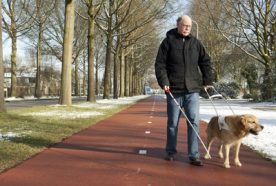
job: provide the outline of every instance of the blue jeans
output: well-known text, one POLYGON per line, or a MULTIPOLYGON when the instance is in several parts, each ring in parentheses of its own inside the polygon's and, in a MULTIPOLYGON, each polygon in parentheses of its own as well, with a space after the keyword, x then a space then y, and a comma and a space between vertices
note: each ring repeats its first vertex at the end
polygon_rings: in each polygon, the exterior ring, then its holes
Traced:
MULTIPOLYGON (((167 137, 166 152, 169 153, 173 154, 177 152, 176 148, 177 144, 178 125, 179 123, 180 116, 183 115, 171 96, 169 94, 165 94, 167 95, 167 114, 168 118, 167 123, 167 137)), ((175 98, 179 105, 183 108, 186 115, 197 132, 199 132, 199 93, 191 93, 187 94, 181 93, 173 93, 174 98, 175 98)), ((198 143, 198 139, 196 133, 187 121, 187 128, 188 137, 187 135, 188 145, 188 154, 189 158, 196 157, 194 158, 199 158, 198 143)))

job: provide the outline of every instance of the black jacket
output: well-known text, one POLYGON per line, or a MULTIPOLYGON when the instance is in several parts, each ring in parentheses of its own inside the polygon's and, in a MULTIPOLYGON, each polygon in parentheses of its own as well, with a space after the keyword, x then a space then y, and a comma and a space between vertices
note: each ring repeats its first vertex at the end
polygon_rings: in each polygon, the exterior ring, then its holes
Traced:
POLYGON ((182 35, 178 34, 177 29, 173 29, 167 32, 167 37, 163 40, 161 44, 156 58, 155 67, 155 71, 158 83, 162 89, 165 85, 170 86, 172 92, 199 92, 202 85, 212 85, 212 71, 210 59, 203 46, 200 41, 191 35, 184 37, 182 35), (199 68, 201 72, 200 75, 199 68))

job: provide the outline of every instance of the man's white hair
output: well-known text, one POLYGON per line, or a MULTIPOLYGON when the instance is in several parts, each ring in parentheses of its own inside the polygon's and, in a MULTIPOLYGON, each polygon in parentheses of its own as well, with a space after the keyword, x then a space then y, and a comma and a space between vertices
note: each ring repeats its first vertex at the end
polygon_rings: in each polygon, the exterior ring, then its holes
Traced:
POLYGON ((188 20, 192 22, 192 20, 190 16, 186 15, 183 15, 179 17, 178 16, 177 23, 179 23, 183 20, 188 20))

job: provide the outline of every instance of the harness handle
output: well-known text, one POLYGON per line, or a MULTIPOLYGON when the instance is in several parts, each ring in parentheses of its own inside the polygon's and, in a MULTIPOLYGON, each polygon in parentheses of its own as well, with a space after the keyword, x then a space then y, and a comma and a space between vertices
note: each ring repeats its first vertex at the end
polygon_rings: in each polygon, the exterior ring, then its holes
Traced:
POLYGON ((212 104, 217 115, 218 117, 218 112, 213 101, 213 99, 208 92, 208 88, 209 89, 215 90, 214 91, 216 94, 215 95, 222 98, 226 103, 228 107, 229 107, 233 114, 233 115, 237 115, 234 113, 234 111, 225 97, 220 94, 215 88, 214 86, 208 85, 209 86, 205 86, 204 89, 208 96, 208 97, 210 100, 212 104))

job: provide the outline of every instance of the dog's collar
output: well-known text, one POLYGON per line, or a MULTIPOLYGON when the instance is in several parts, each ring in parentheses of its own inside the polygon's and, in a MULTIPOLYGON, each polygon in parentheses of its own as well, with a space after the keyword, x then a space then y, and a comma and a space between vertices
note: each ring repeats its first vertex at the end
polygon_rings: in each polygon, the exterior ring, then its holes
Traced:
POLYGON ((222 129, 230 131, 228 130, 230 130, 229 126, 226 122, 225 120, 225 116, 218 116, 218 122, 219 130, 223 130, 222 129))

